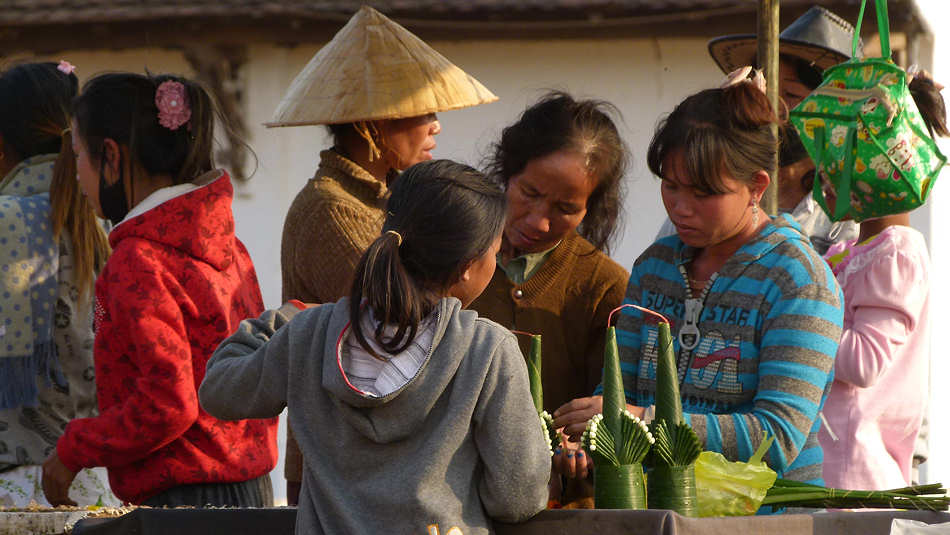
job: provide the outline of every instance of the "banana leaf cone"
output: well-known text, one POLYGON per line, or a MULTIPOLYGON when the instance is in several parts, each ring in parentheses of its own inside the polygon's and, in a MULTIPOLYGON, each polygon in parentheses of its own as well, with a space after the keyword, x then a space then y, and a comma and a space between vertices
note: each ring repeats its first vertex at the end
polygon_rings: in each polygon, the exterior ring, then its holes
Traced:
POLYGON ((648 504, 651 509, 665 509, 672 510, 684 516, 698 516, 698 508, 695 473, 695 463, 702 450, 698 437, 685 421, 670 427, 666 421, 660 420, 650 424, 655 441, 650 453, 650 463, 653 468, 649 471, 648 484, 648 504))
POLYGON ((542 364, 541 341, 541 335, 531 335, 531 346, 527 362, 530 392, 536 409, 539 415, 542 430, 545 436, 552 455, 554 448, 560 443, 560 436, 554 426, 553 417, 543 409, 543 392, 541 368, 542 364))
POLYGON ((674 354, 670 327, 669 323, 661 322, 658 326, 658 349, 656 373, 655 414, 655 420, 665 420, 669 426, 673 426, 683 421, 683 415, 679 383, 679 377, 674 354))
POLYGON ((599 509, 646 509, 645 485, 641 461, 647 452, 652 438, 644 425, 634 425, 642 423, 626 411, 626 403, 620 367, 615 328, 611 326, 607 329, 602 383, 603 389, 603 399, 602 416, 593 418, 582 441, 594 460, 594 493, 595 507, 599 509))
MULTIPOLYGON (((626 408, 626 401, 620 366, 615 327, 611 326, 607 329, 602 384, 603 391, 602 404, 603 424, 615 437, 619 437, 622 423, 622 415, 626 408)), ((619 442, 615 442, 615 455, 620 446, 619 442)))
POLYGON ((679 377, 674 354, 669 323, 661 322, 658 326, 658 352, 656 373, 655 418, 652 431, 655 441, 650 457, 652 468, 649 474, 648 496, 650 509, 669 509, 685 516, 697 516, 697 507, 695 473, 695 462, 702 450, 698 437, 689 425, 684 422, 679 385, 679 377))
POLYGON ((542 366, 541 339, 541 335, 531 335, 531 347, 527 361, 529 377, 529 383, 531 395, 536 409, 539 414, 544 411, 543 404, 543 393, 541 367, 542 366))

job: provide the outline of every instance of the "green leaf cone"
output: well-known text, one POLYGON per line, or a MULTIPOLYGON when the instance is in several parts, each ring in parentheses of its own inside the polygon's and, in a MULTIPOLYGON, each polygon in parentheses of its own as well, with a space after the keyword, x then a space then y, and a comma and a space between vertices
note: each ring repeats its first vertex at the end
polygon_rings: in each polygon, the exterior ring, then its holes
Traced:
POLYGON ((665 420, 670 427, 683 422, 683 415, 679 385, 679 380, 673 348, 669 323, 660 322, 658 326, 658 349, 656 375, 655 414, 655 420, 665 420))
POLYGON ((531 338, 531 346, 527 363, 528 365, 530 391, 536 409, 540 414, 543 410, 543 394, 541 368, 542 364, 541 341, 541 335, 533 335, 531 338))
MULTIPOLYGON (((610 326, 607 331, 604 359, 603 377, 602 381, 603 391, 602 407, 603 423, 614 437, 621 437, 622 425, 622 414, 626 409, 626 403, 620 367, 615 327, 610 326)), ((619 458, 621 445, 619 439, 615 443, 615 455, 619 458)))

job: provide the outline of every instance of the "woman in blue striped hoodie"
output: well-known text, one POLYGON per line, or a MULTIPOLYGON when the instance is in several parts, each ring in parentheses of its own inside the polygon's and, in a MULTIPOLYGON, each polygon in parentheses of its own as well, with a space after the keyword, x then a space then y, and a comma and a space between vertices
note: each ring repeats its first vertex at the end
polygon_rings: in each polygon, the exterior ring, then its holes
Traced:
MULTIPOLYGON (((720 88, 702 91, 687 98, 659 125, 647 153, 650 170, 660 178, 663 203, 678 233, 657 241, 638 258, 632 270, 625 301, 652 309, 671 319, 685 416, 708 450, 721 452, 731 460, 747 460, 767 434, 776 438, 765 460, 782 477, 821 484, 822 453, 817 438, 820 412, 833 378, 833 364, 842 327, 842 296, 833 274, 795 222, 783 216, 770 218, 757 205, 771 179, 767 171, 777 149, 769 126, 779 121, 760 87, 745 70, 720 88)), ((650 417, 654 403, 657 332, 656 324, 636 310, 627 309, 617 322, 626 397, 632 412, 650 417)), ((568 435, 579 436, 588 417, 600 411, 600 396, 569 401, 555 413, 555 424, 565 425, 568 435)))

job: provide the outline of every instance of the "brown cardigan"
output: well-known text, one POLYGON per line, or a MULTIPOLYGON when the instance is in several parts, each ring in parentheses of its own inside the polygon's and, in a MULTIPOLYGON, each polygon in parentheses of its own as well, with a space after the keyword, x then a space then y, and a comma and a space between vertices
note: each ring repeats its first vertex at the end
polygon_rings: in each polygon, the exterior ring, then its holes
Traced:
MULTIPOLYGON (((384 220, 385 205, 389 192, 387 186, 352 161, 331 150, 320 152, 320 164, 314 176, 294 199, 285 220, 282 237, 281 251, 282 301, 297 299, 305 303, 331 303, 349 294, 352 275, 365 249, 379 236, 384 220)), ((302 457, 292 431, 288 428, 285 476, 288 481, 299 483, 302 479, 302 457)))
MULTIPOLYGON (((544 409, 551 413, 564 403, 578 397, 590 396, 601 380, 606 327, 609 312, 622 303, 629 275, 627 271, 573 231, 550 255, 539 270, 524 284, 514 285, 499 266, 488 287, 470 307, 480 314, 506 327, 542 335, 542 381, 544 392, 544 409)), ((527 336, 518 336, 522 351, 527 354, 531 343, 527 336)))

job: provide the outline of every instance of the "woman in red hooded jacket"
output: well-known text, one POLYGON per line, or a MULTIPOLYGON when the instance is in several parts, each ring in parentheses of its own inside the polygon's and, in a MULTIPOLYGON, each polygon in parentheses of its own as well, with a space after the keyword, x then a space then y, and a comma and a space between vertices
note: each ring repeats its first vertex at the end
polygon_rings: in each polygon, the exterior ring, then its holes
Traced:
POLYGON ((92 78, 74 103, 73 143, 80 186, 97 211, 115 225, 108 238, 113 251, 96 284, 95 336, 95 366, 100 416, 71 421, 44 467, 43 488, 51 504, 70 502, 65 492, 76 471, 84 467, 107 466, 113 491, 122 500, 154 506, 205 505, 265 506, 271 501, 268 474, 277 461, 276 419, 225 422, 208 415, 198 404, 197 389, 204 376, 206 362, 220 341, 232 332, 243 318, 257 316, 264 308, 252 261, 242 243, 235 236, 231 205, 233 190, 227 172, 214 168, 211 156, 215 115, 211 99, 201 86, 179 77, 111 73, 92 78))

